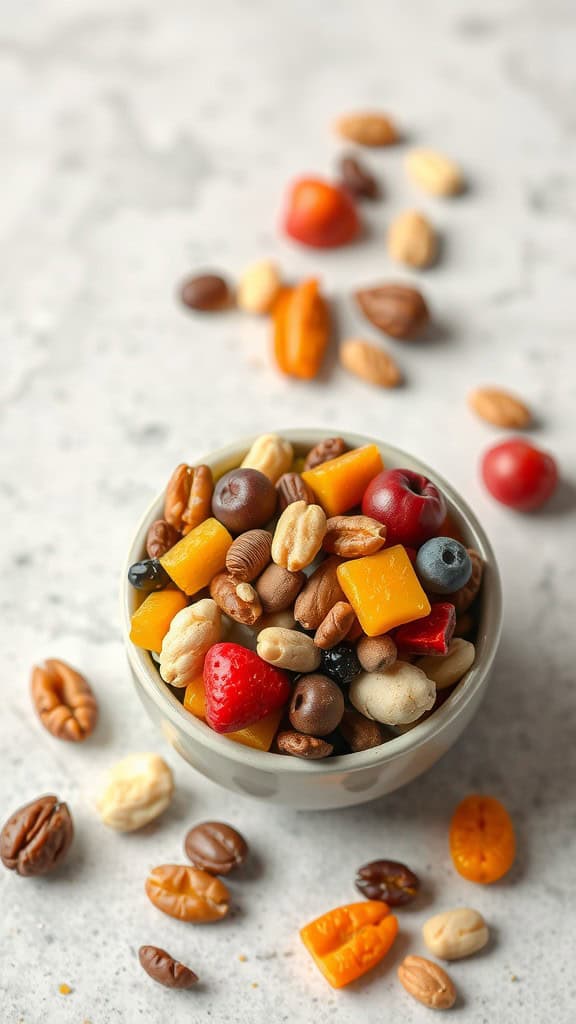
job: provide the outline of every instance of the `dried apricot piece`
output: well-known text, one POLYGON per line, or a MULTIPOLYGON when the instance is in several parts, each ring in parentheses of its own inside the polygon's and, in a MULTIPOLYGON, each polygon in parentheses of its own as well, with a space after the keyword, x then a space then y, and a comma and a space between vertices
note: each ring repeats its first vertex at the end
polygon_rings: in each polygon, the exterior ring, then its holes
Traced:
POLYGON ((321 971, 334 988, 341 988, 360 977, 381 961, 392 946, 398 930, 398 922, 386 903, 379 900, 362 902, 338 907, 326 913, 301 929, 300 937, 321 971))
POLYGON ((451 822, 449 838, 451 856, 458 872, 468 880, 483 884, 495 882, 508 872, 515 858, 515 836, 512 821, 505 807, 496 798, 475 794, 464 799, 457 807, 451 822))

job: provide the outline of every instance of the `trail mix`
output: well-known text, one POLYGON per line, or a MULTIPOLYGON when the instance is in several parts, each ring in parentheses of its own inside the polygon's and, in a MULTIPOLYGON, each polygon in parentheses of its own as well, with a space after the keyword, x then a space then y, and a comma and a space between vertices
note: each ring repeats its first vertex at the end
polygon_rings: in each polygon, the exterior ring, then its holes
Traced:
POLYGON ((257 439, 241 464, 214 482, 208 466, 178 466, 167 486, 163 519, 153 523, 148 532, 146 558, 129 567, 129 581, 144 597, 132 617, 132 643, 153 653, 163 680, 180 698, 186 710, 229 739, 262 750, 314 760, 371 748, 410 728, 442 703, 473 665, 477 599, 481 589, 483 565, 479 554, 462 543, 441 490, 430 480, 407 469, 385 469, 378 447, 372 443, 349 451, 342 438, 327 438, 308 452, 296 455, 288 441, 270 433, 257 439))

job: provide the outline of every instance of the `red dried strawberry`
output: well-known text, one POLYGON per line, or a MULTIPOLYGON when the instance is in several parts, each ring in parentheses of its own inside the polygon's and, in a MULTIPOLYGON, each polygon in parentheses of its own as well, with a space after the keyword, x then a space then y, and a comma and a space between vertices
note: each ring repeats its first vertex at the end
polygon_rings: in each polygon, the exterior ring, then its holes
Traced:
POLYGON ((203 674, 206 699, 206 719, 211 728, 218 733, 226 733, 240 730, 260 720, 287 703, 291 692, 291 685, 286 673, 270 665, 253 652, 235 643, 223 642, 212 646, 205 658, 203 674))
POLYGON ((455 629, 456 617, 454 605, 448 602, 440 602, 433 605, 429 615, 421 619, 413 621, 399 627, 393 635, 400 654, 435 655, 442 655, 446 654, 455 629))

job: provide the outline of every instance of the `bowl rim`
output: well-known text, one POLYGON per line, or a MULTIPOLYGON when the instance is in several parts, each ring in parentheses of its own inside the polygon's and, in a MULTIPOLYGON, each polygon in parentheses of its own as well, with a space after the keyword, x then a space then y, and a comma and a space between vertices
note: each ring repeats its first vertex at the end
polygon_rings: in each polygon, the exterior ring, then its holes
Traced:
MULTIPOLYGON (((161 491, 150 503, 140 519, 129 545, 120 585, 122 633, 130 667, 150 700, 159 707, 175 728, 184 732, 189 740, 239 765, 265 771, 281 772, 293 776, 317 774, 336 776, 382 765, 393 761, 427 744, 437 735, 447 729, 486 683, 498 649, 503 619, 501 578, 493 549, 483 528, 467 503, 443 477, 415 456, 376 438, 355 432, 338 431, 350 448, 375 443, 381 450, 385 464, 388 458, 393 468, 405 466, 430 477, 443 491, 449 508, 470 539, 468 543, 479 551, 485 564, 482 620, 486 622, 486 636, 483 642, 484 650, 467 674, 464 684, 457 687, 432 715, 404 733, 368 750, 338 755, 325 760, 311 761, 258 750, 228 740, 188 712, 165 685, 150 654, 132 643, 129 637, 134 594, 127 577, 128 567, 141 557, 149 524, 161 516, 165 490, 161 491)), ((219 472, 238 465, 259 434, 253 434, 193 460, 219 467, 219 472)), ((295 445, 311 447, 331 434, 328 428, 277 429, 273 432, 295 445)))

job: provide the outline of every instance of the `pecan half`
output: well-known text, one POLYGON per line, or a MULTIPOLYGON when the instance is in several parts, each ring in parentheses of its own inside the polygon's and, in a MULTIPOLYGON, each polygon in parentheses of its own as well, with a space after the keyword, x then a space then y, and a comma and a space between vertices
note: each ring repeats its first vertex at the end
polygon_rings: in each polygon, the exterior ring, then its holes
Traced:
POLYGON ((334 605, 339 601, 345 601, 345 596, 339 584, 337 576, 337 569, 342 561, 334 555, 321 563, 308 579, 304 587, 295 602, 294 614, 296 619, 305 630, 316 630, 334 605))
POLYGON ((277 482, 276 487, 278 494, 278 503, 280 511, 283 511, 288 505, 301 500, 305 501, 309 505, 315 503, 316 499, 312 490, 299 473, 293 472, 283 474, 277 482))
POLYGON ((159 559, 179 541, 180 537, 179 531, 164 519, 159 519, 152 523, 147 533, 146 546, 147 555, 152 559, 159 559))
POLYGON ((230 897, 229 891, 221 880, 204 871, 186 866, 166 864, 154 868, 146 880, 145 891, 152 903, 160 910, 171 917, 190 922, 209 922, 221 920, 228 913, 230 897))
POLYGON ((165 499, 164 518, 169 524, 185 535, 210 516, 212 495, 214 487, 212 473, 209 467, 205 465, 194 467, 184 464, 180 464, 173 473, 167 486, 165 499))
POLYGON ((265 530, 255 529, 243 533, 234 540, 226 555, 226 567, 229 573, 239 582, 251 582, 264 570, 271 560, 271 553, 272 535, 265 530))
POLYGON ((330 649, 343 640, 347 635, 355 619, 355 614, 351 605, 343 601, 335 604, 330 610, 316 631, 314 638, 314 646, 324 649, 330 649))
POLYGON ((262 615, 262 605, 257 592, 249 583, 239 582, 226 572, 221 572, 214 577, 210 585, 210 595, 222 611, 235 621, 245 625, 254 625, 262 615))
POLYGON ((5 867, 16 872, 22 876, 36 876, 45 874, 57 867, 67 854, 73 838, 73 823, 68 807, 53 795, 46 795, 35 800, 14 812, 4 825, 0 834, 0 857, 5 867))
POLYGON ((322 546, 328 552, 343 558, 348 559, 372 554, 376 552, 384 545, 386 537, 386 526, 367 516, 358 515, 354 516, 334 516, 327 520, 327 527, 322 546))
POLYGON ((328 438, 320 442, 309 451, 305 459, 304 466, 304 470, 310 470, 323 463, 344 454, 348 449, 347 445, 341 437, 328 438))
POLYGON ((307 759, 321 759, 331 755, 334 746, 323 739, 288 730, 278 733, 276 740, 276 745, 280 753, 307 759))
POLYGON ((43 725, 51 734, 60 739, 75 742, 83 741, 93 732, 98 718, 98 705, 92 690, 85 678, 65 662, 55 659, 48 659, 43 666, 35 666, 32 671, 31 684, 32 698, 37 712, 43 725))

